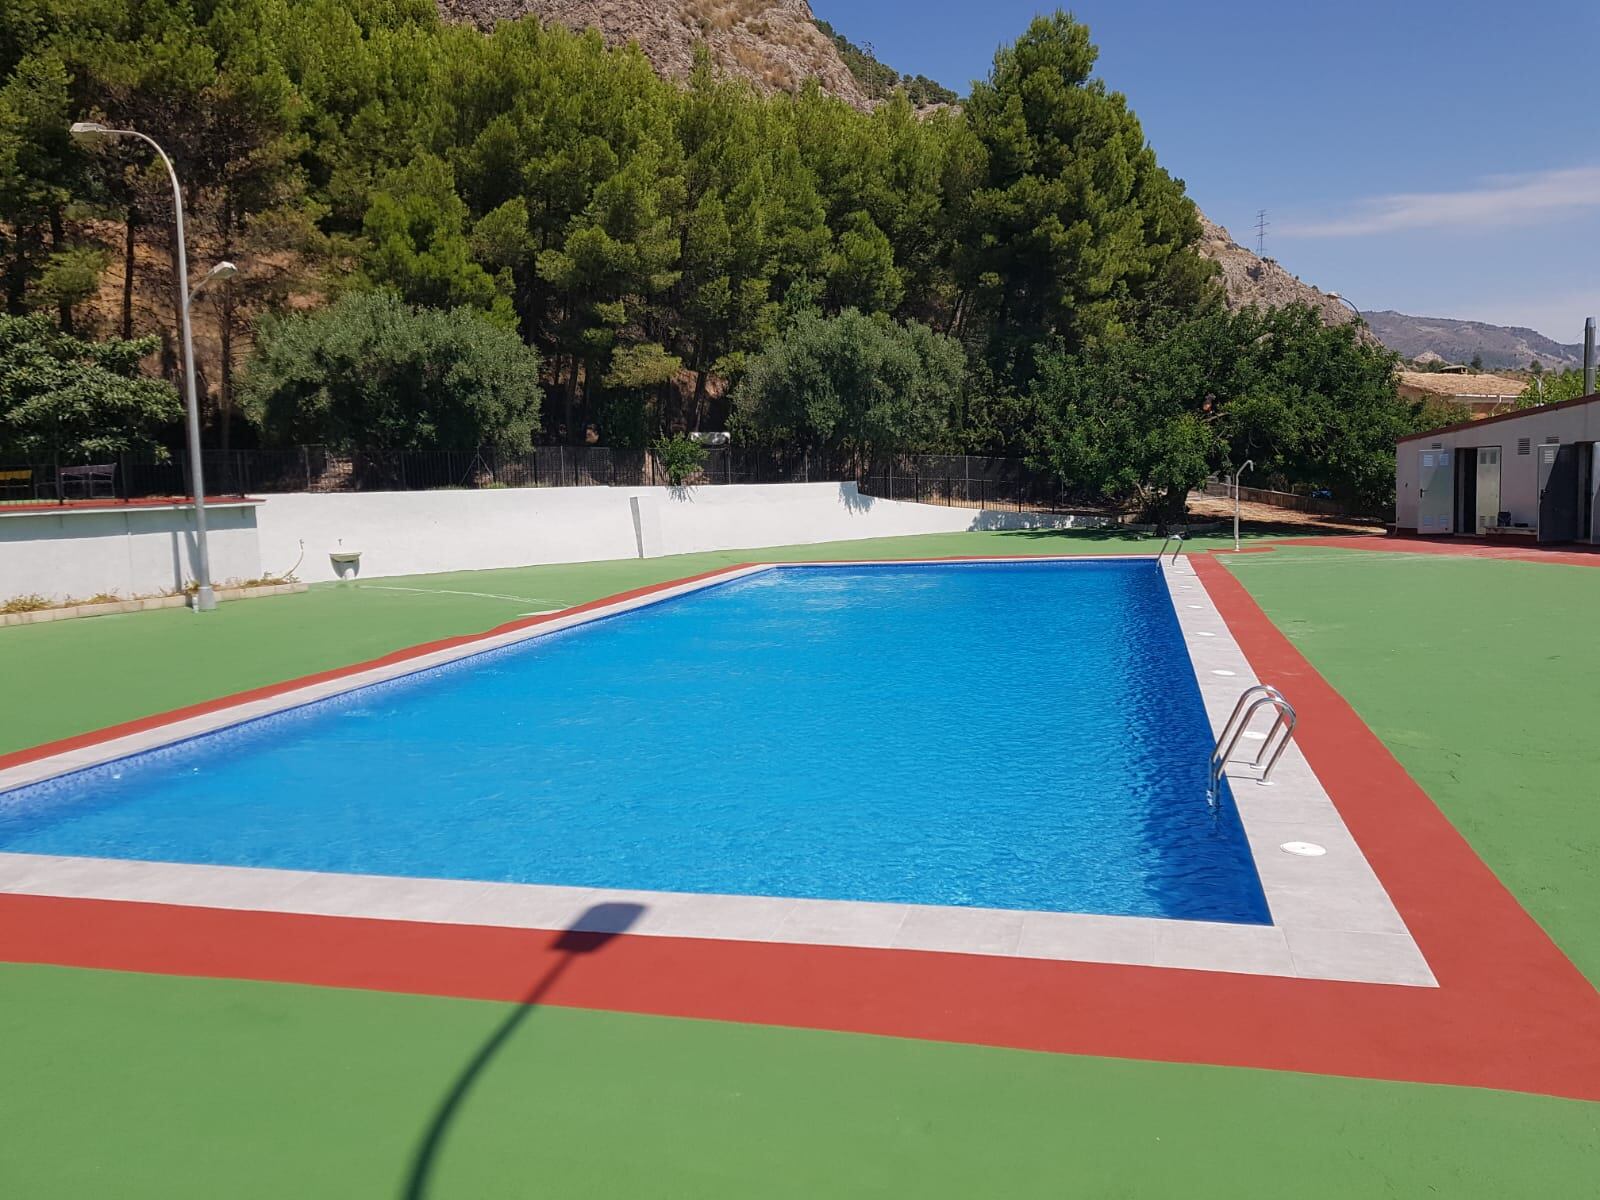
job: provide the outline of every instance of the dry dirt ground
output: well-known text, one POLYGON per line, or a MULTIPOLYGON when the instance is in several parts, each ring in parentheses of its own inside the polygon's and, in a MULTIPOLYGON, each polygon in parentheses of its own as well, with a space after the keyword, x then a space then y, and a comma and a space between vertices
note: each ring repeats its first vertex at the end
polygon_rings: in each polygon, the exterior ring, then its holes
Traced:
MULTIPOLYGON (((1381 523, 1350 518, 1308 513, 1252 502, 1240 502, 1240 522, 1254 525, 1293 526, 1298 529, 1324 531, 1379 533, 1384 531, 1381 523)), ((1191 520, 1232 520, 1233 502, 1228 498, 1193 492, 1188 497, 1187 510, 1191 520)))

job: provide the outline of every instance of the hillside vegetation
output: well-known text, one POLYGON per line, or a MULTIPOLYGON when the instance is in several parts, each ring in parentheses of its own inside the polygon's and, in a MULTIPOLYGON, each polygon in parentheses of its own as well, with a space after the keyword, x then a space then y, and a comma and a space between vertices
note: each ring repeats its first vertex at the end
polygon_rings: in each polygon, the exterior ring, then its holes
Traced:
MULTIPOLYGON (((1036 19, 960 107, 919 115, 902 87, 868 110, 827 94, 813 77, 793 91, 764 91, 718 70, 704 41, 681 83, 663 78, 639 47, 522 16, 474 26, 443 21, 429 0, 216 0, 190 9, 123 0, 18 0, 0 15, 0 289, 8 312, 48 312, 63 334, 134 337, 171 329, 170 208, 163 178, 137 143, 90 150, 67 138, 70 122, 91 115, 150 133, 171 151, 186 190, 195 274, 222 258, 242 269, 200 301, 210 440, 224 446, 411 428, 407 446, 479 439, 512 449, 533 438, 639 447, 664 433, 727 426, 848 454, 957 450, 1024 455, 1084 475, 1069 482, 1156 510, 1206 471, 1247 456, 1286 479, 1310 480, 1313 453, 1325 464, 1318 482, 1372 500, 1373 460, 1416 415, 1395 401, 1383 354, 1309 311, 1263 327, 1249 312, 1225 314, 1195 207, 1159 163, 1126 99, 1097 77, 1088 28, 1062 13, 1036 19), (415 309, 461 312, 530 348, 514 382, 465 368, 459 387, 435 389, 425 373, 480 360, 486 342, 460 321, 412 323, 399 311, 326 302, 378 290, 415 309), (795 391, 773 375, 781 363, 811 372, 811 392, 836 400, 780 415, 764 408, 795 391), (1073 421, 1122 431, 1087 448, 1073 421), (419 361, 404 329, 434 348, 419 361), (344 361, 354 380, 318 379, 344 361)), ((703 5, 709 31, 748 29, 769 5, 703 5)), ((157 366, 174 372, 170 341, 157 366)))

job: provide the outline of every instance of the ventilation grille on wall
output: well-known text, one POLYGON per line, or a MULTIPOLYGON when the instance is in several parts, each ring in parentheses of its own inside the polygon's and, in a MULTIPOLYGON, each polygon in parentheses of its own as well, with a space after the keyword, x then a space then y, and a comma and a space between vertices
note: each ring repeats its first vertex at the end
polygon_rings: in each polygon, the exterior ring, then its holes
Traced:
POLYGON ((1558 435, 1551 435, 1544 438, 1543 440, 1545 445, 1557 444, 1561 443, 1558 435))
POLYGON ((1531 453, 1531 439, 1527 437, 1523 437, 1518 439, 1516 451, 1518 455, 1527 455, 1531 453))

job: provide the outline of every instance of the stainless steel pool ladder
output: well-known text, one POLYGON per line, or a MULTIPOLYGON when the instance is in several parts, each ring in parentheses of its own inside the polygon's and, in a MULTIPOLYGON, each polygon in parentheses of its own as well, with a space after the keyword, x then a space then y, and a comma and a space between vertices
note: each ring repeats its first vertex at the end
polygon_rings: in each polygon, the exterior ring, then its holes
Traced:
POLYGON ((1187 537, 1187 531, 1177 531, 1168 534, 1158 554, 1158 563, 1164 558, 1169 544, 1176 540, 1177 544, 1173 551, 1174 562, 1182 548, 1183 543, 1187 537))
POLYGON ((1266 782, 1292 736, 1297 722, 1297 712, 1276 688, 1263 684, 1256 684, 1242 692, 1229 719, 1218 739, 1211 758, 1207 799, 1210 806, 1216 807, 1221 778, 1240 739, 1246 731, 1255 712, 1266 705, 1276 710, 1273 723, 1250 766, 1260 771, 1259 782, 1266 782))

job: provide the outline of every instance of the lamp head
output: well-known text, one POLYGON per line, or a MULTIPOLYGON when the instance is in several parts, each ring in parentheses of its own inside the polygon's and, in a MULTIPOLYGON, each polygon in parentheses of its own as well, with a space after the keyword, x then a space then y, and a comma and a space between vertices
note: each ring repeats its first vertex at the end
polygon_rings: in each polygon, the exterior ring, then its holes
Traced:
POLYGON ((238 268, 233 262, 224 260, 213 266, 206 276, 207 282, 231 278, 238 274, 238 268))
POLYGON ((113 131, 102 123, 91 121, 79 121, 72 124, 69 130, 70 136, 76 141, 83 144, 90 145, 98 144, 110 139, 113 135, 113 131))

